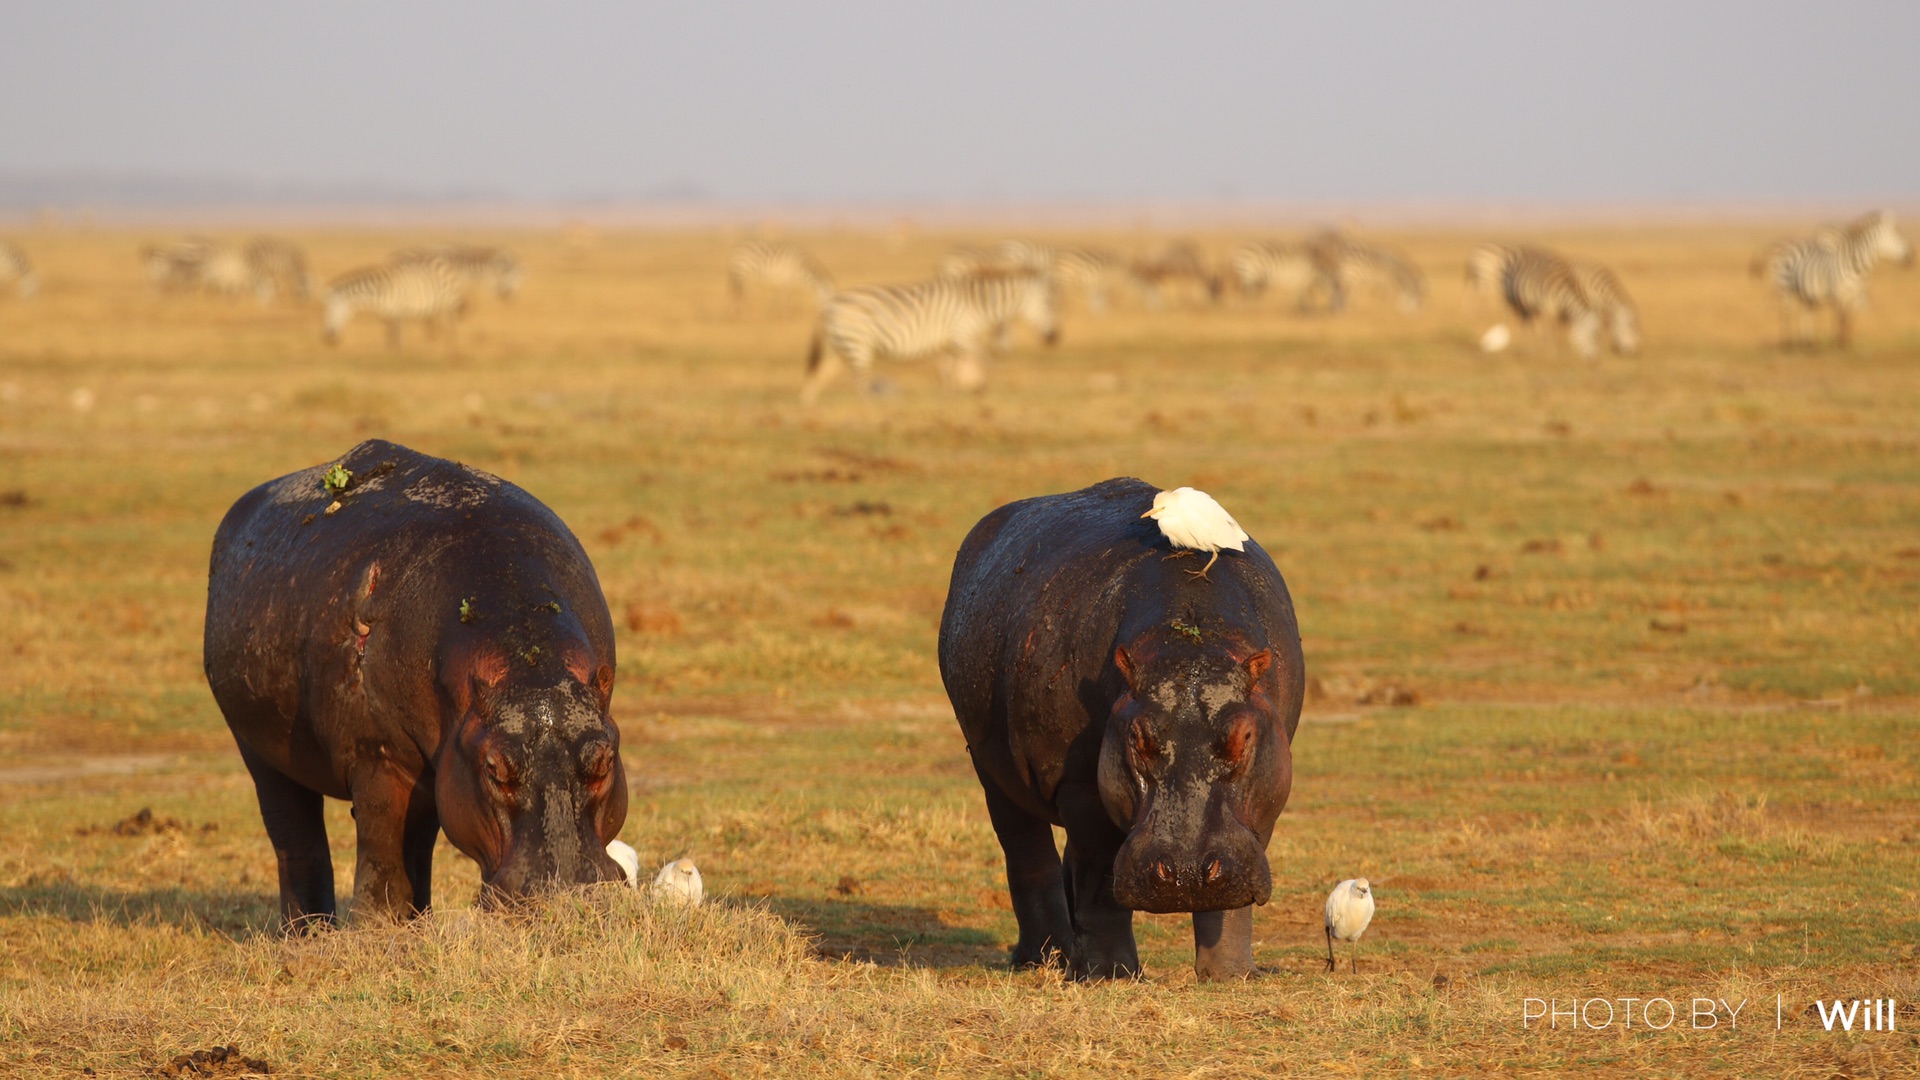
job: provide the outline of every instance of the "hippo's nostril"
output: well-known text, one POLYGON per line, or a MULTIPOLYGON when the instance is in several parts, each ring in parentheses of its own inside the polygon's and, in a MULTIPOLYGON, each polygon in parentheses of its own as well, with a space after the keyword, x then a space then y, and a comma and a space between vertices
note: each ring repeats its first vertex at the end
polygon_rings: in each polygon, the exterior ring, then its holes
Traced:
POLYGON ((1205 876, 1207 883, 1211 884, 1219 881, 1222 876, 1222 869, 1220 859, 1214 858, 1207 864, 1205 876))
POLYGON ((1157 879, 1164 883, 1171 883, 1173 876, 1171 870, 1163 860, 1156 860, 1153 866, 1153 871, 1157 879))

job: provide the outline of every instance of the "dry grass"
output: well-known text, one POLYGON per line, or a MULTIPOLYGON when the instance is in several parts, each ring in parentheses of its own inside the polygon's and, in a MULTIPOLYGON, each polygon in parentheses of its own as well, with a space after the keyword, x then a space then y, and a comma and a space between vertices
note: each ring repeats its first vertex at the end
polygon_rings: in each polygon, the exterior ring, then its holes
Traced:
MULTIPOLYGON (((1916 997, 1920 815, 1920 534, 1920 274, 1882 273, 1855 353, 1783 356, 1767 347, 1778 326, 1744 262, 1770 229, 1574 230, 1535 238, 1613 262, 1643 306, 1649 353, 1590 366, 1535 350, 1485 357, 1472 344, 1493 318, 1459 282, 1467 233, 1395 235, 1433 278, 1429 309, 1408 319, 1375 302, 1338 321, 1257 305, 1071 317, 1058 352, 1021 345, 979 399, 944 396, 926 368, 886 368, 890 397, 836 387, 810 414, 793 407, 807 322, 798 307, 731 318, 720 283, 727 236, 479 234, 525 253, 530 285, 512 306, 483 302, 454 340, 386 351, 373 325, 324 350, 313 311, 151 296, 123 232, 42 232, 20 236, 47 280, 31 304, 0 298, 0 1071, 135 1073, 189 1049, 229 1044, 308 1075, 1229 1075, 1370 1070, 1887 1075, 1920 1067, 1910 1031, 1830 1037, 1793 1011, 1814 997, 1916 997), (321 461, 374 434, 498 471, 552 504, 587 543, 620 626, 619 714, 636 798, 623 835, 651 859, 692 853, 723 903, 694 913, 658 909, 615 889, 506 919, 472 912, 473 868, 443 848, 435 916, 288 943, 271 934, 272 864, 246 782, 198 670, 206 546, 224 507, 258 480, 321 461), (973 520, 1002 501, 1120 474, 1207 487, 1274 552, 1296 593, 1315 690, 1298 742, 1295 796, 1274 840, 1275 898, 1255 919, 1261 977, 1243 986, 1196 987, 1182 919, 1141 917, 1146 981, 1086 988, 1004 968, 1012 933, 995 846, 934 670, 932 645, 952 552, 973 520), (1543 1032, 1520 1024, 1524 997, 1749 997, 1739 1032, 1543 1032), (1334 880, 1371 876, 1382 902, 1358 975, 1322 975, 1317 906, 1334 880), (109 827, 146 805, 183 828, 120 836, 109 827)), ((842 234, 801 237, 846 282, 907 276, 965 237, 842 234)), ((333 232, 301 236, 324 275, 432 236, 333 232)), ((345 808, 329 816, 343 884, 354 860, 345 808)), ((1124 248, 1156 237, 1086 236, 1124 248)))

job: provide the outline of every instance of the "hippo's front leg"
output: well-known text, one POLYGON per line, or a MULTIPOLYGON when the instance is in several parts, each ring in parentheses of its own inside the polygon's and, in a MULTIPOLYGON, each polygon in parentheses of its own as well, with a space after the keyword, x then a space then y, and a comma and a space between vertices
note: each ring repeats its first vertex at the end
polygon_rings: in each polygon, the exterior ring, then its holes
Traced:
POLYGON ((421 777, 407 775, 388 761, 357 769, 350 779, 358 847, 354 886, 355 921, 367 918, 405 920, 422 912, 430 900, 431 844, 423 852, 421 840, 429 821, 437 831, 432 786, 421 777))
POLYGON ((986 773, 977 769, 982 784, 991 822, 1004 852, 1009 893, 1020 934, 1011 956, 1013 967, 1032 967, 1050 963, 1067 952, 1072 943, 1072 923, 1068 908, 1061 865, 1050 824, 1018 807, 986 773))
POLYGON ((1250 976, 1253 971, 1252 942, 1252 905, 1226 911, 1194 912, 1192 918, 1196 953, 1195 970, 1199 981, 1222 981, 1250 976))
POLYGON ((1132 977, 1139 975, 1140 965, 1132 925, 1133 912, 1116 902, 1112 889, 1114 860, 1125 838, 1108 817, 1096 784, 1067 782, 1061 785, 1055 799, 1064 819, 1067 833, 1066 860, 1070 886, 1069 897, 1075 932, 1074 945, 1070 955, 1072 976, 1080 980, 1132 977))

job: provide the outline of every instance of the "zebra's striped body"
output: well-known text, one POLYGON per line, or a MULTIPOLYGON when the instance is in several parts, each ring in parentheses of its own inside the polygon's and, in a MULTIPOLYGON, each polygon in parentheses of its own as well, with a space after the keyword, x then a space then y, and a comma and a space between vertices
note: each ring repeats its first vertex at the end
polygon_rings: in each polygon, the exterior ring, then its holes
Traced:
POLYGON ((948 252, 937 265, 936 276, 940 278, 961 278, 989 272, 995 268, 996 262, 993 253, 974 247, 958 247, 948 252))
POLYGON ((1307 308, 1315 291, 1322 285, 1323 277, 1314 252, 1306 246, 1267 242, 1251 242, 1236 248, 1229 256, 1228 268, 1236 291, 1242 297, 1258 297, 1271 289, 1294 294, 1302 311, 1307 308))
POLYGON ((39 285, 39 278, 30 261, 21 249, 11 242, 0 240, 0 287, 11 285, 16 291, 17 295, 23 299, 34 295, 39 285))
POLYGON ((403 321, 420 321, 431 335, 443 324, 448 330, 464 311, 471 286, 470 280, 444 260, 432 259, 393 263, 352 271, 331 281, 326 292, 323 339, 330 344, 337 342, 342 329, 358 313, 364 312, 386 320, 389 346, 398 346, 403 321))
POLYGON ((1398 252, 1351 238, 1336 232, 1323 233, 1309 244, 1321 286, 1327 291, 1329 311, 1344 311, 1349 295, 1373 289, 1389 290, 1396 298, 1401 311, 1409 314, 1419 310, 1424 298, 1424 278, 1416 268, 1398 252))
POLYGON ((792 245, 750 239, 736 247, 730 256, 727 269, 729 293, 736 308, 744 303, 750 287, 805 292, 824 304, 834 291, 833 277, 808 253, 792 245))
POLYGON ((283 293, 298 300, 306 300, 311 294, 311 279, 308 272, 304 252, 292 243, 276 238, 262 236, 254 238, 245 249, 245 260, 257 282, 268 287, 275 293, 283 293))
POLYGON ((1148 256, 1134 260, 1128 271, 1147 307, 1156 310, 1164 306, 1166 287, 1182 282, 1190 284, 1195 290, 1203 292, 1208 300, 1217 301, 1223 293, 1222 277, 1209 267, 1197 247, 1193 243, 1181 241, 1170 245, 1148 256))
POLYGON ((1535 247, 1482 244, 1471 253, 1467 266, 1467 279, 1484 292, 1497 292, 1520 321, 1537 331, 1552 321, 1567 326, 1569 341, 1583 359, 1593 360, 1597 355, 1602 318, 1569 261, 1552 252, 1535 247))
POLYGON ((464 280, 471 289, 489 285, 502 300, 510 300, 516 295, 524 280, 524 272, 516 256, 504 249, 448 244, 403 248, 390 256, 390 264, 401 265, 438 262, 464 280))
POLYGON ((1050 345, 1058 338, 1054 281, 1047 275, 1018 273, 937 279, 913 284, 854 287, 834 294, 823 307, 810 349, 802 400, 810 403, 835 376, 842 360, 859 374, 869 372, 876 357, 911 359, 940 356, 943 376, 964 388, 976 388, 983 379, 982 364, 985 354, 999 344, 1013 322, 1026 322, 1050 345))
POLYGON ((1911 245, 1896 227, 1891 213, 1876 210, 1840 228, 1827 228, 1808 239, 1778 242, 1753 263, 1754 274, 1768 278, 1780 297, 1786 325, 1783 343, 1789 347, 1812 338, 1800 332, 1808 315, 1825 306, 1833 312, 1836 323, 1836 343, 1844 348, 1850 341, 1852 313, 1866 300, 1869 272, 1882 257, 1911 266, 1914 257, 1911 245))

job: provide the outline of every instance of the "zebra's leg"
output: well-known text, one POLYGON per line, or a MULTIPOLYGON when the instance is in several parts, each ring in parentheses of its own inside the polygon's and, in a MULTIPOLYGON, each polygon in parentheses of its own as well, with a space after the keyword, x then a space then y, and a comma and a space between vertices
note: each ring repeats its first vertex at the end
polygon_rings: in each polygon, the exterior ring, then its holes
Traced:
MULTIPOLYGON (((843 361, 838 349, 821 334, 816 334, 810 347, 807 372, 801 392, 802 405, 810 405, 816 400, 822 390, 839 374, 843 361)), ((863 369, 868 365, 855 365, 863 369)))
POLYGON ((1840 349, 1847 349, 1851 347, 1852 314, 1851 309, 1848 305, 1837 302, 1834 306, 1836 325, 1836 346, 1840 349))
POLYGON ((401 342, 401 329, 399 319, 389 317, 386 321, 387 335, 386 333, 388 349, 398 349, 401 342))
POLYGON ((960 352, 953 360, 952 379, 953 384, 958 390, 976 392, 983 391, 986 377, 985 358, 977 352, 969 350, 960 352))

